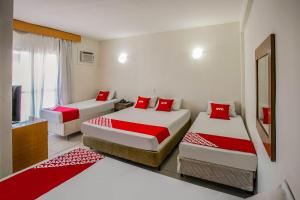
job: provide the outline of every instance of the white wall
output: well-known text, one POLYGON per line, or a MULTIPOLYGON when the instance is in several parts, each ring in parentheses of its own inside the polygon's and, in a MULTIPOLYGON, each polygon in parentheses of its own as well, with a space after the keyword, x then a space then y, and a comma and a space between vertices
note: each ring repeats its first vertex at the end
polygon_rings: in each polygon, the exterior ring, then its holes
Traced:
POLYGON ((12 109, 11 100, 12 102, 11 96, 12 86, 11 82, 12 76, 12 28, 13 4, 13 0, 0 0, 0 178, 9 175, 12 171, 12 149, 11 120, 12 114, 11 107, 12 109))
POLYGON ((296 196, 296 200, 300 198, 300 178, 299 174, 300 164, 300 130, 299 116, 300 110, 300 77, 299 55, 300 51, 300 0, 254 0, 247 25, 246 26, 244 36, 245 40, 245 97, 246 121, 251 134, 254 140, 258 155, 258 191, 269 190, 277 186, 286 178, 290 184, 296 196), (273 163, 269 159, 263 147, 255 126, 256 114, 255 115, 256 105, 256 92, 255 69, 255 50, 266 37, 272 33, 276 33, 276 82, 277 86, 276 90, 277 94, 276 110, 277 151, 277 161, 273 163))
POLYGON ((115 89, 119 98, 124 98, 132 100, 139 95, 148 95, 155 92, 158 96, 173 97, 182 97, 184 100, 184 107, 192 110, 194 117, 200 110, 202 111, 206 109, 208 99, 217 100, 234 100, 240 104, 241 98, 241 80, 240 57, 240 42, 239 23, 231 23, 227 24, 159 33, 121 39, 109 40, 100 42, 100 47, 99 58, 100 66, 98 74, 99 80, 99 88, 115 89), (204 48, 204 55, 202 59, 198 60, 192 60, 191 55, 192 49, 197 46, 204 48), (118 55, 122 52, 128 52, 128 62, 125 64, 118 63, 118 55))
POLYGON ((96 95, 98 90, 98 66, 99 68, 98 59, 98 54, 99 54, 98 50, 99 44, 97 40, 95 40, 83 37, 81 42, 79 43, 74 43, 73 46, 73 64, 71 72, 71 81, 72 87, 71 91, 72 101, 73 102, 95 98, 96 95), (96 58, 96 63, 94 64, 79 64, 78 59, 78 51, 80 51, 81 50, 90 51, 95 52, 96 58))

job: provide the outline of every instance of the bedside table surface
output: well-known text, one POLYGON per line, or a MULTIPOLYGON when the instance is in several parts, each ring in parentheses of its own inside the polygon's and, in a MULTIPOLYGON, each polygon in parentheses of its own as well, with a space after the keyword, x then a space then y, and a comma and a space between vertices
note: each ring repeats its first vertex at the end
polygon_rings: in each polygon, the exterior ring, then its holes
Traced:
POLYGON ((31 125, 38 123, 44 122, 48 120, 42 119, 32 119, 34 120, 29 120, 17 122, 13 123, 12 126, 13 130, 15 128, 18 128, 31 125))
POLYGON ((122 103, 119 102, 115 104, 120 105, 126 106, 135 104, 132 102, 130 102, 122 103))
POLYGON ((122 103, 118 102, 120 103, 116 103, 115 106, 115 110, 117 111, 130 107, 134 105, 134 103, 132 102, 122 103))

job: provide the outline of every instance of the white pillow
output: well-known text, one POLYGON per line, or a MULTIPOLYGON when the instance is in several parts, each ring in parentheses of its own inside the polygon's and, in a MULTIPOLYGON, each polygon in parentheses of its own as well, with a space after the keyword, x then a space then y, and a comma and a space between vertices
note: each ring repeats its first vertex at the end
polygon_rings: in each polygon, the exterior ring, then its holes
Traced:
POLYGON ((114 99, 116 91, 115 93, 115 90, 111 90, 110 92, 109 90, 109 94, 107 100, 111 100, 114 99))
POLYGON ((181 109, 182 103, 182 99, 180 98, 175 98, 172 106, 172 110, 177 110, 181 109))
POLYGON ((210 115, 211 113, 211 103, 224 104, 229 104, 230 106, 229 111, 229 115, 232 117, 236 117, 237 115, 235 109, 235 105, 233 101, 224 102, 208 101, 207 114, 210 115))
POLYGON ((149 106, 150 108, 154 108, 156 105, 157 100, 157 96, 152 96, 150 100, 149 106))

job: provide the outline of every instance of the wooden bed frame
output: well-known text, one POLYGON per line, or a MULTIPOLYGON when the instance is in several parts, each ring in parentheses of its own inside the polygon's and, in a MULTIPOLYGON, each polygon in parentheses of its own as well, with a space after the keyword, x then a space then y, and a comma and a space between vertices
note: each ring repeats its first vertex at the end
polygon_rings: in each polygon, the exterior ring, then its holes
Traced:
POLYGON ((152 167, 159 168, 162 163, 168 155, 173 149, 182 139, 188 130, 191 124, 191 120, 189 120, 164 146, 159 152, 154 151, 150 151, 136 148, 128 146, 118 144, 107 141, 93 137, 83 135, 83 144, 88 147, 92 148, 101 152, 105 153, 122 158, 138 163, 146 165, 152 167))

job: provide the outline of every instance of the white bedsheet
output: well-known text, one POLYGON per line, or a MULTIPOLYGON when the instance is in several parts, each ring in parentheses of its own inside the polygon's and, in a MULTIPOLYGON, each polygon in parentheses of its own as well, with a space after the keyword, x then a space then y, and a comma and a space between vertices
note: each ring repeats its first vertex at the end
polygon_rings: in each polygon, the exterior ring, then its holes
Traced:
POLYGON ((126 109, 113 113, 103 116, 107 118, 126 121, 131 122, 160 126, 168 128, 170 135, 169 137, 165 139, 162 143, 158 144, 156 137, 144 134, 116 129, 107 127, 100 126, 86 122, 82 124, 81 130, 84 134, 84 136, 88 136, 97 138, 105 140, 111 142, 132 147, 152 151, 159 151, 168 141, 173 136, 186 124, 190 118, 190 111, 185 109, 181 109, 177 111, 165 112, 160 111, 156 111, 153 109, 139 109, 131 107, 126 109))
MULTIPOLYGON (((256 171, 257 165, 257 158, 255 154, 248 153, 228 150, 193 144, 185 142, 181 142, 179 146, 179 156, 182 157, 208 162, 231 167, 252 171, 256 171)), ((189 132, 197 132, 216 135, 242 139, 250 140, 249 136, 247 132, 242 119, 240 116, 232 117, 229 120, 211 119, 209 115, 205 112, 200 112, 193 124, 189 130, 189 132)))
MULTIPOLYGON (((90 99, 92 100, 88 100, 74 103, 66 105, 64 105, 64 107, 77 108, 79 109, 80 117, 81 120, 88 120, 90 116, 95 114, 96 113, 101 113, 110 110, 114 108, 114 103, 115 103, 119 100, 115 99, 106 101, 97 101, 94 99, 90 99)), ((63 123, 63 119, 62 114, 61 112, 52 111, 47 109, 43 109, 41 112, 41 117, 48 120, 49 122, 56 123, 63 123)))

